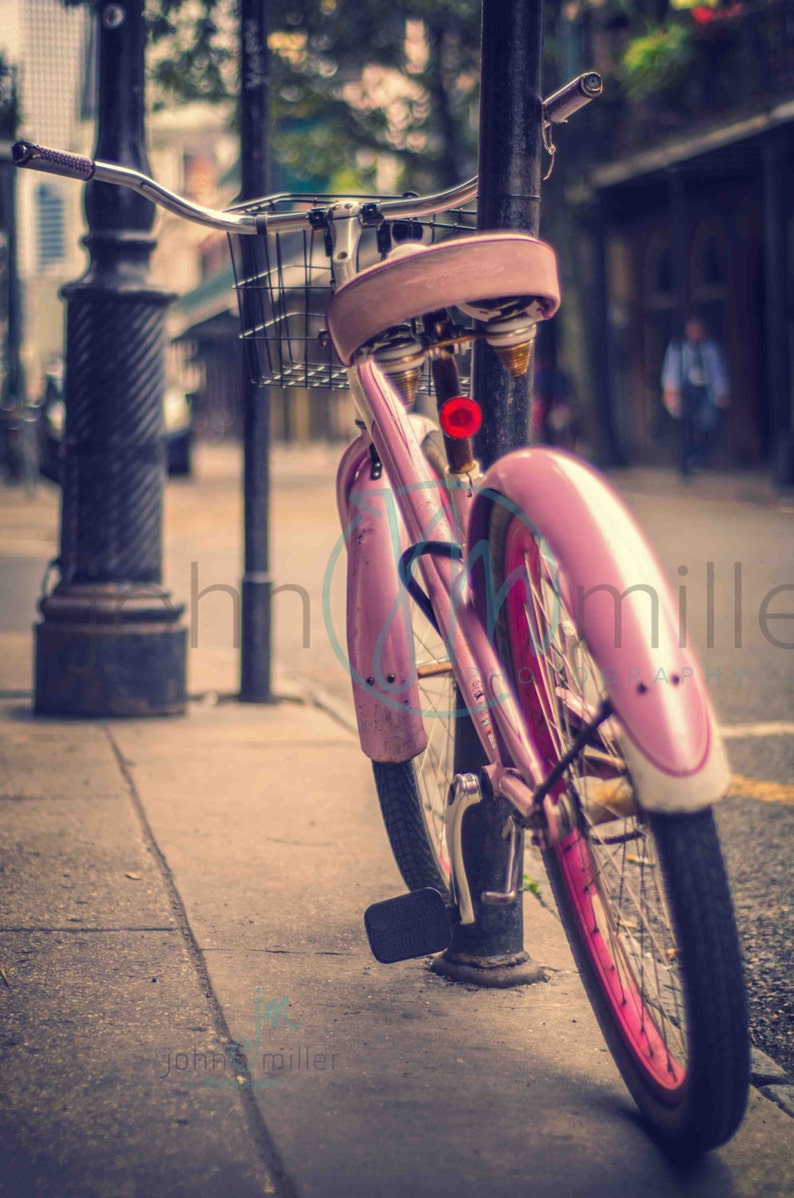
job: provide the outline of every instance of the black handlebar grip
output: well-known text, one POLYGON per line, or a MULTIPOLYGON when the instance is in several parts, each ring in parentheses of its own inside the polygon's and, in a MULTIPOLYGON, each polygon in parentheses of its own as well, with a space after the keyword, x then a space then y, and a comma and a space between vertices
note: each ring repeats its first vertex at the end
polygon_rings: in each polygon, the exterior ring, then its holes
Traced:
POLYGON ((87 181, 93 177, 95 169, 94 161, 87 157, 48 148, 24 141, 19 141, 12 146, 12 157, 14 165, 80 180, 87 181))
POLYGON ((589 72, 581 75, 560 89, 543 102, 543 120, 550 124, 563 123, 579 109, 602 94, 603 84, 601 76, 595 72, 589 72))

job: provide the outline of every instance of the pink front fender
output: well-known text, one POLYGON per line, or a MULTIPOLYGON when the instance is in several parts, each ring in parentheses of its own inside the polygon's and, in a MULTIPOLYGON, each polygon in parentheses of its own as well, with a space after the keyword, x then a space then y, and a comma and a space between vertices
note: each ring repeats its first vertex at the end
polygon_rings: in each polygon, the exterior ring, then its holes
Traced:
POLYGON ((381 762, 405 762, 423 751, 427 743, 416 676, 409 598, 398 577, 399 555, 409 545, 394 493, 384 473, 373 479, 368 437, 363 433, 347 450, 340 465, 337 486, 337 498, 347 549, 347 646, 355 709, 362 751, 373 760, 381 762))
MULTIPOLYGON (((492 503, 507 500, 550 549, 559 566, 565 602, 602 673, 609 696, 625 734, 624 751, 643 806, 658 810, 691 810, 709 804, 726 792, 729 774, 720 739, 715 730, 709 700, 696 662, 687 647, 681 647, 676 611, 660 566, 624 504, 595 470, 566 453, 541 448, 514 451, 487 470, 472 512, 468 552, 475 559, 487 540, 492 503)), ((487 594, 475 570, 476 601, 485 620, 496 616, 486 612, 487 594)))

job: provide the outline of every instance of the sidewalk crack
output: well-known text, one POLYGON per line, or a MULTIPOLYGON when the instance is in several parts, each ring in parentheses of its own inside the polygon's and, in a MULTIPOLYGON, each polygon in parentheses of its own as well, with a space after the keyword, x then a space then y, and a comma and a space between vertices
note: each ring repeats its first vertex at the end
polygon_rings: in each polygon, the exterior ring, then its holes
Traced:
POLYGON ((0 933, 41 933, 45 934, 64 933, 98 933, 105 934, 128 933, 172 933, 180 930, 173 926, 158 926, 110 927, 69 925, 67 926, 29 926, 25 927, 9 926, 0 926, 0 933))
MULTIPOLYGON (((144 840, 158 867, 173 910, 177 929, 181 933, 188 957, 196 973, 201 990, 208 1002, 215 1030, 222 1042, 232 1048, 235 1044, 219 1000, 213 989, 204 957, 189 921, 187 912, 170 867, 154 835, 131 771, 131 764, 124 756, 109 725, 100 721, 100 726, 108 741, 128 790, 130 801, 139 822, 144 840)), ((240 1086, 238 1091, 248 1127, 267 1173, 268 1185, 275 1186, 264 1190, 281 1198, 299 1198, 297 1189, 287 1173, 277 1148, 254 1097, 252 1081, 248 1067, 241 1054, 239 1060, 240 1086)))

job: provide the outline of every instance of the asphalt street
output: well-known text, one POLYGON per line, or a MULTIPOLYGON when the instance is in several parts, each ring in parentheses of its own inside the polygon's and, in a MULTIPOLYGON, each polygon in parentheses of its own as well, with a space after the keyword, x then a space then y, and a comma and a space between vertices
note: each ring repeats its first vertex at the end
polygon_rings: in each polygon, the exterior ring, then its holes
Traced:
POLYGON ((734 793, 717 808, 718 822, 731 879, 747 969, 753 1040, 791 1072, 794 1068, 794 997, 791 983, 794 961, 794 648, 794 551, 794 508, 784 501, 775 510, 752 503, 709 500, 696 501, 678 489, 675 495, 662 497, 628 491, 626 497, 651 537, 676 591, 685 586, 689 631, 706 673, 711 697, 728 737, 728 751, 735 780, 734 793))
MULTIPOLYGON (((794 667, 794 625, 785 616, 794 611, 793 508, 786 504, 710 497, 711 491, 696 480, 691 489, 638 486, 636 476, 617 481, 658 551, 685 616, 685 636, 700 652, 713 701, 727 734, 735 788, 717 810, 747 963, 753 1042, 794 1074, 794 1013, 790 985, 794 939, 794 667)), ((312 686, 342 718, 350 718, 349 684, 344 665, 344 583, 334 491, 335 449, 322 446, 303 451, 278 450, 275 456, 272 519, 276 661, 280 671, 312 686)), ((173 480, 168 487, 165 536, 168 584, 177 600, 184 602, 190 634, 189 687, 209 701, 237 689, 241 527, 238 449, 218 445, 200 451, 195 480, 173 480)), ((56 547, 57 505, 56 491, 45 483, 32 503, 19 494, 4 497, 0 533, 0 629, 4 634, 3 686, 10 692, 24 692, 31 687, 29 630, 44 570, 56 547)))

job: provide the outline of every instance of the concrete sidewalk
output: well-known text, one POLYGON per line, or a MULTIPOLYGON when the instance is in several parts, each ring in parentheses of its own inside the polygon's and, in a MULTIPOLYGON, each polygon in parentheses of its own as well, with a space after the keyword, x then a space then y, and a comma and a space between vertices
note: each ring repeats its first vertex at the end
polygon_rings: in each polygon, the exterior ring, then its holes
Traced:
POLYGON ((350 730, 294 694, 291 700, 266 708, 227 703, 195 705, 183 720, 94 723, 31 719, 27 703, 8 700, 0 711, 2 908, 0 1000, 4 1013, 0 1091, 0 1192, 9 1195, 195 1196, 300 1195, 304 1198, 432 1198, 543 1194, 547 1196, 786 1195, 794 1188, 794 1121, 754 1090, 748 1118, 732 1144, 687 1171, 670 1165, 646 1136, 595 1027, 555 915, 526 895, 527 946, 550 980, 522 991, 479 991, 440 980, 420 960, 384 968, 370 958, 363 931, 362 909, 403 889, 385 841, 369 769, 350 730))
POLYGON ((766 508, 791 510, 794 500, 794 491, 790 488, 779 489, 774 486, 768 470, 723 471, 705 470, 684 478, 674 469, 649 466, 637 466, 611 469, 607 473, 610 482, 620 490, 630 494, 645 494, 712 502, 749 504, 766 508))
MULTIPOLYGON (((596 1029, 555 914, 526 895, 526 943, 550 980, 525 990, 481 992, 436 978, 422 961, 380 967, 369 955, 361 921, 364 907, 403 889, 383 831, 372 779, 337 694, 328 704, 340 719, 317 707, 317 689, 290 687, 288 700, 268 708, 212 701, 193 704, 185 719, 107 723, 33 719, 29 711, 32 599, 55 544, 56 495, 45 487, 33 503, 0 489, 0 550, 12 564, 19 596, 4 594, 0 611, 0 1193, 5 1195, 236 1198, 265 1193, 306 1198, 413 1198, 549 1196, 780 1196, 794 1193, 794 1120, 755 1090, 748 1118, 733 1143, 689 1171, 672 1167, 647 1138, 596 1029)), ((201 555, 202 583, 235 580, 221 570, 220 546, 236 561, 237 493, 225 483, 238 469, 239 450, 221 445, 200 453, 198 482, 168 488, 168 568, 201 555), (203 519, 195 526, 196 486, 201 486, 203 519)), ((315 501, 291 522, 308 473, 332 494, 332 450, 275 454, 277 533, 318 556, 315 501)), ((238 650, 213 634, 208 619, 191 662, 191 691, 213 699, 234 687, 238 650)), ((691 483, 699 497, 767 504, 763 487, 705 477, 691 483)), ((671 479, 630 472, 615 480, 628 491, 662 492, 671 479)), ((757 1084, 775 1094, 776 1066, 758 1058, 757 1084)), ((285 553, 280 577, 308 582, 285 553)), ((529 857, 526 872, 541 880, 541 865, 529 857)))

